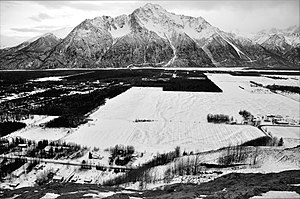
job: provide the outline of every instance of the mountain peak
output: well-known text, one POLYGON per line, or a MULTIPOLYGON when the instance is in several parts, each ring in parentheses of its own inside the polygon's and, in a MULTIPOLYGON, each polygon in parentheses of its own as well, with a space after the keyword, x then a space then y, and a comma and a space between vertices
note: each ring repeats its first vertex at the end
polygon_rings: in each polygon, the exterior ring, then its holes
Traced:
POLYGON ((136 9, 130 15, 120 15, 116 17, 106 16, 101 16, 85 20, 74 28, 68 29, 69 34, 62 40, 58 40, 55 33, 42 35, 33 42, 28 42, 21 46, 7 50, 1 54, 0 65, 6 68, 23 67, 53 68, 58 67, 126 67, 132 65, 146 66, 151 65, 156 66, 193 67, 218 66, 239 66, 243 65, 254 67, 283 65, 287 67, 300 64, 298 49, 299 45, 299 27, 291 27, 287 30, 282 29, 264 30, 258 35, 253 37, 252 41, 244 38, 239 34, 233 34, 227 33, 208 23, 204 18, 187 16, 169 12, 158 4, 148 3, 136 9), (23 60, 23 65, 19 66, 19 60, 23 60), (27 60, 28 55, 33 59, 27 60))
POLYGON ((142 8, 146 9, 157 10, 164 10, 165 12, 165 9, 161 6, 158 4, 146 3, 148 4, 145 4, 142 8))

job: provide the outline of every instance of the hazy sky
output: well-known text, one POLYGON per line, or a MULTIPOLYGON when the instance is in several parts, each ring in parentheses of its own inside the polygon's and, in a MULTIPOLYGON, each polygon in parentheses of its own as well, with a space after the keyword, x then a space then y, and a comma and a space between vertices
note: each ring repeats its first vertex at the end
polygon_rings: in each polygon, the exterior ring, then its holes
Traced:
POLYGON ((201 16, 213 25, 225 31, 256 32, 260 30, 274 27, 279 28, 286 28, 293 25, 299 25, 299 0, 237 0, 231 1, 227 0, 175 1, 6 1, 0 0, 0 44, 2 47, 16 44, 47 32, 69 26, 75 26, 85 19, 103 15, 115 16, 132 13, 136 8, 140 7, 149 2, 159 4, 167 10, 178 14, 182 14, 196 17, 201 16))

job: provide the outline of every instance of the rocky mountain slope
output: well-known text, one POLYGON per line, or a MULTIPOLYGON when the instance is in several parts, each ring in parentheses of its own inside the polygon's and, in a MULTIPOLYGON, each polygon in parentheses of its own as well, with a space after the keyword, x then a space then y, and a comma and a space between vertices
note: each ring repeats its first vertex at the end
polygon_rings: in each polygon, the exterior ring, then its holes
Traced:
POLYGON ((60 43, 61 39, 50 33, 48 33, 35 40, 31 42, 25 42, 15 47, 0 50, 0 68, 9 69, 32 69, 37 68, 43 63, 46 58, 51 52, 51 51, 56 45, 60 43))
POLYGON ((107 16, 103 16, 85 20, 77 26, 62 40, 51 37, 41 37, 41 43, 37 45, 37 40, 31 43, 24 43, 18 46, 0 51, 1 69, 21 69, 25 68, 35 69, 40 68, 44 69, 51 68, 92 68, 144 66, 177 67, 218 67, 243 66, 263 68, 268 67, 296 68, 300 66, 299 53, 300 49, 299 34, 299 28, 287 31, 278 31, 273 34, 261 32, 252 39, 245 38, 237 35, 225 32, 213 26, 201 17, 196 18, 170 13, 160 6, 153 4, 148 4, 133 11, 130 15, 121 15, 114 18, 107 16))

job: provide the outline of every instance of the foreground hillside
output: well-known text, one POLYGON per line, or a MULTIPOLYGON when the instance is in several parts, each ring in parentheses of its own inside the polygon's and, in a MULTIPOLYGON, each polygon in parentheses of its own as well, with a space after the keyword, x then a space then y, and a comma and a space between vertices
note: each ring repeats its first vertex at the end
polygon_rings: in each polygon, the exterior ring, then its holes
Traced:
POLYGON ((300 42, 298 38, 299 34, 299 28, 291 29, 286 35, 261 33, 257 35, 252 39, 245 38, 235 34, 227 33, 213 26, 200 16, 196 18, 170 13, 159 5, 148 4, 135 10, 129 15, 121 15, 114 18, 109 16, 100 16, 93 19, 86 19, 77 26, 63 39, 56 38, 45 35, 33 42, 25 42, 16 47, 0 50, 1 69, 38 69, 61 68, 123 68, 135 66, 186 67, 200 67, 241 66, 261 68, 297 68, 300 64, 299 60, 300 42))
POLYGON ((300 194, 300 190, 299 186, 292 186, 300 183, 300 170, 293 170, 276 173, 263 174, 259 173, 250 173, 246 174, 238 173, 232 173, 221 177, 209 182, 198 185, 192 184, 177 184, 169 185, 161 189, 145 191, 127 190, 120 188, 102 186, 85 184, 74 184, 70 183, 66 184, 62 184, 54 183, 34 188, 23 188, 15 190, 6 190, 0 194, 1 197, 6 198, 38 199, 43 198, 70 198, 74 199, 85 198, 99 198, 116 199, 159 198, 171 199, 178 198, 192 199, 193 198, 225 198, 232 199, 249 198, 270 191, 280 191, 277 196, 283 195, 284 191, 294 192, 294 196, 300 194))

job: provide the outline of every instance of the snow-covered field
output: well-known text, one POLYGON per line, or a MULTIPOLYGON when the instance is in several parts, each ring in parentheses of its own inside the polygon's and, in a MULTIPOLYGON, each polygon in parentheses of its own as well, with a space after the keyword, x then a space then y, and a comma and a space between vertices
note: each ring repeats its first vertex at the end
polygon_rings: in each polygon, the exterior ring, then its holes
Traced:
POLYGON ((286 147, 294 147, 298 145, 300 145, 300 128, 299 126, 291 127, 273 126, 264 126, 266 127, 262 127, 273 136, 277 137, 278 139, 282 137, 283 139, 283 146, 286 147))
POLYGON ((66 128, 45 128, 37 126, 32 127, 26 128, 25 128, 10 134, 5 137, 21 137, 26 139, 38 141, 43 140, 54 140, 52 141, 58 140, 62 138, 68 134, 72 129, 66 128))
POLYGON ((269 198, 276 199, 288 199, 286 198, 293 199, 298 199, 300 198, 300 194, 299 194, 294 191, 270 191, 266 193, 265 193, 260 196, 256 196, 249 198, 252 199, 271 199, 269 198))
MULTIPOLYGON (((277 115, 281 115, 284 117, 288 116, 292 119, 300 119, 300 104, 296 101, 287 97, 269 92, 267 90, 263 90, 260 92, 255 92, 257 88, 255 87, 251 89, 250 85, 250 81, 261 83, 258 81, 263 78, 268 79, 264 77, 234 76, 227 74, 207 74, 210 79, 222 89, 224 93, 219 94, 222 96, 218 99, 219 101, 219 105, 216 105, 218 111, 219 109, 221 113, 224 109, 224 105, 235 112, 236 114, 236 110, 245 109, 251 112, 254 116, 259 115, 273 114, 277 115), (240 86, 246 89, 241 89, 239 86, 240 86)), ((232 116, 231 112, 223 112, 232 116)))
MULTIPOLYGON (((207 114, 225 114, 231 116, 239 123, 243 118, 237 113, 241 110, 248 110, 255 116, 261 116, 269 114, 281 115, 296 120, 300 118, 299 114, 300 110, 299 102, 278 94, 265 91, 257 92, 250 92, 257 89, 250 86, 250 80, 256 81, 256 77, 240 76, 232 76, 228 74, 214 74, 208 73, 207 76, 224 91, 223 93, 195 92, 182 92, 164 91, 160 88, 148 88, 134 87, 118 96, 108 101, 94 113, 90 115, 91 121, 75 129, 56 128, 43 128, 38 125, 55 118, 43 116, 41 117, 36 117, 32 120, 25 121, 29 126, 14 133, 7 136, 20 136, 29 139, 39 140, 44 139, 54 140, 63 139, 69 142, 73 142, 87 146, 94 146, 104 149, 118 144, 133 145, 140 151, 159 152, 164 152, 172 150, 179 145, 183 150, 198 151, 203 151, 212 150, 227 146, 230 144, 236 144, 248 141, 265 135, 255 127, 247 125, 237 125, 211 124, 207 123, 207 114), (147 122, 134 122, 137 120, 147 120, 147 122)), ((269 79, 265 77, 258 77, 269 79)))
POLYGON ((159 88, 146 88, 134 87, 122 94, 110 100, 102 107, 90 116, 93 121, 80 127, 76 131, 65 138, 66 141, 75 142, 83 145, 99 147, 103 149, 118 144, 133 145, 140 150, 149 150, 153 152, 158 151, 162 152, 171 150, 178 146, 185 150, 202 151, 211 150, 226 146, 251 140, 265 135, 255 127, 243 125, 208 124, 206 118, 208 113, 217 114, 226 114, 235 118, 238 122, 242 119, 238 112, 243 109, 250 111, 254 115, 276 114, 295 119, 299 119, 299 103, 293 100, 283 96, 269 92, 263 93, 249 92, 249 90, 239 88, 239 86, 250 88, 250 81, 254 77, 232 76, 228 74, 207 74, 209 78, 219 86, 224 92, 220 93, 194 92, 166 92, 159 88), (150 120, 147 122, 135 122, 135 120, 150 120))
POLYGON ((75 142, 84 145, 104 148, 120 144, 133 145, 140 150, 160 151, 160 152, 172 150, 178 145, 187 150, 202 151, 215 149, 233 144, 244 142, 259 137, 264 136, 264 134, 256 128, 251 126, 241 125, 207 124, 206 117, 208 113, 232 113, 239 118, 238 111, 243 107, 237 108, 234 113, 231 107, 223 107, 224 112, 216 107, 220 102, 219 97, 223 94, 207 93, 173 92, 164 92, 159 88, 133 88, 128 91, 111 100, 104 106, 90 116, 94 121, 82 126, 72 134, 66 137, 66 141, 75 142), (153 122, 133 122, 137 119, 146 119, 153 120, 153 122))
POLYGON ((27 125, 26 127, 21 129, 6 136, 4 137, 22 137, 26 139, 39 141, 44 139, 51 140, 58 140, 62 138, 72 131, 72 129, 68 128, 46 128, 42 127, 42 125, 56 118, 58 118, 58 116, 53 116, 37 115, 33 115, 32 118, 20 121, 27 125))

